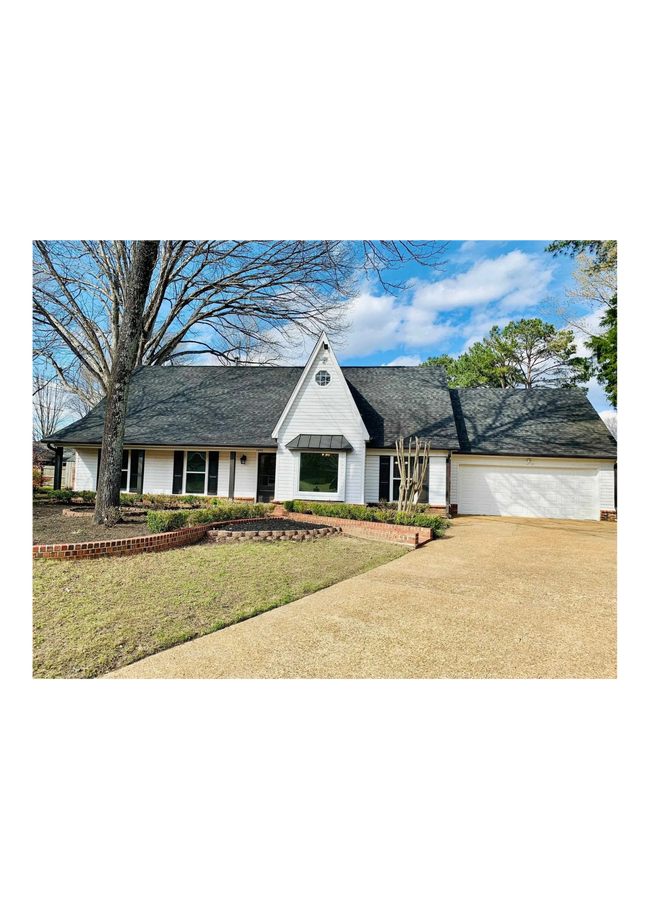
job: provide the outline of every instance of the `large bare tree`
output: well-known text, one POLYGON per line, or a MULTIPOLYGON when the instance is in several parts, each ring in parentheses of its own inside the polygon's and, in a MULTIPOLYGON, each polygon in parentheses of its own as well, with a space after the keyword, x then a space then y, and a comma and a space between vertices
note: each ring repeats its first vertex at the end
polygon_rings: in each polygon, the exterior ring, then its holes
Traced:
POLYGON ((118 514, 120 469, 128 383, 133 367, 144 364, 188 363, 208 359, 225 362, 268 351, 300 331, 310 336, 325 328, 336 333, 345 329, 345 303, 354 295, 364 274, 393 289, 385 273, 408 262, 439 268, 446 244, 433 241, 400 241, 284 240, 280 241, 170 240, 153 243, 133 241, 38 241, 34 245, 34 275, 33 292, 35 360, 52 367, 63 385, 87 405, 96 395, 108 397, 95 520, 111 524, 118 514))
POLYGON ((66 413, 66 394, 60 383, 54 378, 40 372, 35 372, 33 380, 33 437, 35 441, 40 441, 54 432, 60 424, 66 413))

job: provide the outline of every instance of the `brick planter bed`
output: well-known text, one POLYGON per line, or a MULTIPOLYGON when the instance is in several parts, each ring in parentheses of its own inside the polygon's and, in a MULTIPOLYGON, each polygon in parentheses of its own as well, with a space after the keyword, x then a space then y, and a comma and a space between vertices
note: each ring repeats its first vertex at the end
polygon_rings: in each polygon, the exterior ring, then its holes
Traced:
POLYGON ((412 548, 416 548, 430 541, 433 537, 433 530, 428 527, 417 527, 385 523, 337 518, 333 518, 310 514, 302 514, 288 511, 287 518, 297 521, 309 522, 323 526, 332 526, 349 535, 396 543, 412 548))
POLYGON ((290 528, 286 520, 267 518, 262 525, 258 522, 250 521, 233 523, 229 522, 224 523, 219 529, 214 529, 207 533, 207 539, 219 542, 246 541, 302 541, 332 535, 341 532, 341 528, 334 526, 320 526, 311 522, 295 522, 296 528, 290 528))
MULTIPOLYGON (((207 532, 228 524, 250 521, 225 521, 218 523, 214 522, 158 534, 114 540, 106 540, 78 543, 65 543, 50 545, 33 545, 33 559, 57 559, 61 560, 97 558, 111 556, 122 556, 167 550, 191 544, 203 539, 207 532)), ((268 518, 249 518, 262 521, 268 518)))

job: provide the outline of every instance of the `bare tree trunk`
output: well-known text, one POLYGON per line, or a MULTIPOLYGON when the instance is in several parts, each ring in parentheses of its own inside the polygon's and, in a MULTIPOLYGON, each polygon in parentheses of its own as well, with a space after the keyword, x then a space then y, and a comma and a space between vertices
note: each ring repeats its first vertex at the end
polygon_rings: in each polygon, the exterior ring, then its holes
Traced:
POLYGON ((120 486, 125 424, 130 378, 136 362, 138 347, 141 338, 145 305, 153 272, 156 264, 159 245, 157 241, 139 241, 134 244, 132 262, 128 270, 123 313, 114 361, 112 366, 106 402, 104 427, 94 520, 98 524, 112 526, 120 518, 120 486))
POLYGON ((404 437, 397 439, 396 443, 397 459, 400 476, 400 481, 398 505, 398 511, 413 512, 415 503, 423 487, 428 467, 430 448, 430 442, 425 442, 416 437, 414 441, 409 438, 408 453, 405 452, 404 437), (420 456, 422 456, 423 461, 420 467, 420 456))

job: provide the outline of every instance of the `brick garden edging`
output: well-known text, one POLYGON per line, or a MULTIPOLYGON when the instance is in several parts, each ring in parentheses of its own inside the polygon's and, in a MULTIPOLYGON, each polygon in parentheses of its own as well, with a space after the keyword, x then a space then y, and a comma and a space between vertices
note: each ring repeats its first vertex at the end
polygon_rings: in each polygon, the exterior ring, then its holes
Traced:
POLYGON ((235 523, 267 519, 262 517, 214 522, 167 532, 147 536, 79 543, 40 545, 33 545, 33 559, 86 559, 113 556, 122 556, 167 550, 191 544, 203 538, 209 530, 235 523))
POLYGON ((345 533, 352 535, 405 545, 411 548, 415 548, 428 542, 433 538, 433 529, 428 527, 418 527, 376 522, 338 518, 292 512, 288 512, 286 517, 299 521, 305 522, 320 523, 326 526, 335 526, 345 533))
MULTIPOLYGON (((85 559, 112 556, 122 556, 167 550, 191 544, 200 540, 211 530, 215 530, 233 523, 263 521, 265 517, 214 522, 147 536, 79 543, 64 543, 33 546, 33 559, 85 559)), ((273 515, 308 523, 321 524, 319 530, 326 529, 332 532, 342 532, 350 535, 390 542, 415 548, 430 541, 433 535, 432 529, 427 527, 415 527, 386 523, 335 518, 284 511, 273 515)), ((302 530, 297 534, 287 535, 288 531, 268 531, 271 539, 285 534, 285 538, 297 539, 311 538, 303 535, 317 531, 302 530)), ((223 539, 235 537, 261 540, 269 537, 252 536, 255 530, 244 536, 245 531, 234 531, 230 537, 223 535, 223 539)))

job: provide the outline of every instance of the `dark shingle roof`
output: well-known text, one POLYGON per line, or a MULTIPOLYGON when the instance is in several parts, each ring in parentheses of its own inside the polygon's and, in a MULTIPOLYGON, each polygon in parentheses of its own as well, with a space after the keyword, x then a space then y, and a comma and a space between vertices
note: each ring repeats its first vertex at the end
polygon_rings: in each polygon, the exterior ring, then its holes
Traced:
MULTIPOLYGON (((253 367, 189 366, 157 367, 139 367, 132 375, 125 431, 125 443, 148 445, 191 446, 276 446, 271 434, 302 372, 301 367, 253 367)), ((105 404, 102 400, 87 416, 58 433, 52 440, 57 442, 101 444, 105 404)))
POLYGON ((598 458, 616 458, 617 452, 616 442, 584 393, 576 389, 556 389, 508 390, 487 389, 450 389, 457 426, 461 453, 598 458))
MULTIPOLYGON (((276 446, 271 434, 302 373, 302 367, 258 367, 179 366, 175 367, 140 367, 132 375, 124 441, 131 444, 181 446, 276 446)), ((428 437, 437 449, 459 449, 444 369, 433 367, 342 367, 343 372, 371 437, 370 447, 392 446, 398 434, 428 437)), ((105 405, 102 401, 86 417, 57 433, 51 440, 58 443, 101 444, 105 405)))
POLYGON ((430 440, 432 449, 458 450, 458 440, 445 372, 442 367, 342 367, 344 375, 370 435, 369 448, 393 447, 398 436, 407 438, 417 436, 430 440))
MULTIPOLYGON (((616 458, 616 442, 582 391, 557 389, 513 390, 479 389, 448 390, 444 369, 437 367, 345 367, 341 368, 370 435, 369 448, 392 448, 397 437, 421 436, 431 441, 432 448, 471 453, 616 458)), ((302 367, 257 367, 179 366, 138 368, 132 376, 125 433, 125 443, 167 446, 275 447, 271 434, 301 375, 302 367)), ((104 410, 103 401, 85 417, 49 438, 53 444, 101 444, 104 410)))

